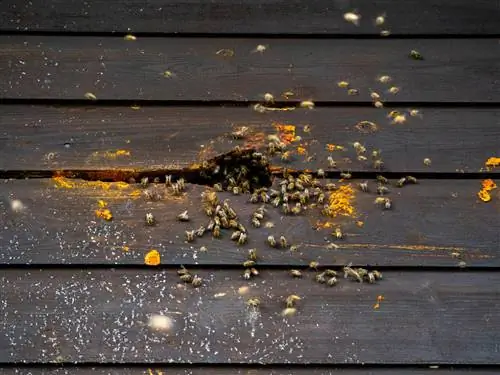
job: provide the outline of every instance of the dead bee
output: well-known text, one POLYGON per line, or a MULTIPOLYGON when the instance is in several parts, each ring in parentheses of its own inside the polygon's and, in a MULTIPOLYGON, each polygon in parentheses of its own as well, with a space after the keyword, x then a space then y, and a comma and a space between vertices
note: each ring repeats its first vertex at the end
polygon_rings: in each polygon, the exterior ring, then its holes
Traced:
POLYGON ((351 173, 343 172, 341 174, 340 172, 340 177, 345 180, 350 179, 352 178, 352 174, 351 173))
POLYGON ((241 139, 245 138, 248 134, 249 130, 249 127, 245 126, 241 126, 232 132, 231 135, 232 135, 234 139, 241 139))
POLYGON ((385 186, 380 184, 377 187, 377 194, 382 195, 388 194, 389 193, 389 189, 385 186))
POLYGON ((331 287, 336 285, 337 283, 337 278, 335 277, 330 277, 327 282, 327 285, 331 287))
POLYGON ((276 247, 277 243, 273 235, 269 235, 267 238, 267 243, 272 247, 276 247))
POLYGON ((187 274, 180 275, 180 280, 187 283, 191 283, 193 279, 193 276, 191 274, 187 273, 187 274))
POLYGON ((247 304, 249 307, 255 308, 259 307, 260 303, 261 303, 259 298, 255 297, 251 297, 253 298, 248 299, 247 304))
POLYGON ((145 217, 145 221, 146 225, 151 226, 155 225, 156 221, 156 220, 152 213, 146 213, 145 217))
POLYGON ((238 240, 241 234, 241 231, 237 231, 239 230, 233 232, 230 238, 234 241, 238 240))
POLYGON ((255 265, 255 261, 253 260, 248 260, 243 263, 243 267, 248 268, 253 267, 255 265))
POLYGON ((327 280, 324 273, 320 273, 315 276, 315 281, 322 284, 326 283, 327 280))
POLYGON ((285 301, 288 308, 294 307, 295 303, 296 302, 302 299, 301 298, 301 297, 292 294, 287 297, 285 301))
POLYGON ((335 228, 333 235, 338 239, 342 239, 344 235, 343 234, 340 227, 336 227, 338 228, 335 228))
POLYGON ((280 242, 280 246, 283 248, 287 248, 288 247, 288 243, 286 238, 284 237, 286 236, 281 235, 279 239, 280 242))
POLYGON ((412 176, 406 176, 406 179, 408 183, 417 184, 418 182, 417 178, 416 178, 412 176))
POLYGON ((220 238, 221 234, 220 230, 221 230, 220 226, 219 225, 215 225, 212 231, 212 236, 215 238, 220 238))
POLYGON ((220 192, 224 191, 223 190, 223 188, 222 184, 218 183, 217 183, 213 185, 215 191, 220 192))
POLYGON ((296 269, 294 269, 290 270, 290 272, 291 276, 296 278, 300 278, 302 277, 302 273, 301 271, 296 269))
POLYGON ((396 184, 397 187, 403 187, 407 181, 406 177, 403 177, 399 179, 396 184))
POLYGON ((184 211, 177 216, 178 220, 181 221, 189 221, 189 218, 188 211, 186 210, 184 211))
POLYGON ((191 242, 194 241, 195 233, 195 231, 193 230, 189 231, 185 231, 186 239, 187 242, 191 242))
POLYGON ((196 234, 198 237, 202 237, 204 234, 206 229, 203 225, 201 226, 196 230, 196 234))
POLYGON ((248 258, 253 261, 256 261, 257 259, 257 249, 253 248, 255 249, 249 249, 248 252, 248 258))
POLYGON ((245 233, 241 233, 238 239, 237 243, 238 245, 242 245, 246 243, 247 241, 247 234, 245 233))
POLYGON ((364 182, 358 184, 358 185, 361 191, 366 192, 370 191, 369 190, 368 186, 368 182, 366 181, 364 182))
POLYGON ((344 274, 344 278, 351 278, 361 283, 363 282, 363 278, 359 275, 357 271, 352 268, 351 267, 351 263, 343 268, 344 274))
POLYGON ((252 225, 257 228, 258 228, 262 225, 261 224, 260 220, 254 217, 253 217, 251 221, 252 225))
POLYGON ((143 177, 141 180, 140 185, 144 188, 146 188, 149 184, 149 178, 147 177, 143 177))

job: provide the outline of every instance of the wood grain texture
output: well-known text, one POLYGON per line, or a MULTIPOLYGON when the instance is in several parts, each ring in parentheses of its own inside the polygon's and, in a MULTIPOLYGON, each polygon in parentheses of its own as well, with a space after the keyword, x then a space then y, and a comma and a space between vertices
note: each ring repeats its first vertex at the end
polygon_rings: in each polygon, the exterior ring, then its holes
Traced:
POLYGON ((258 206, 248 203, 249 195, 235 196, 220 192, 219 199, 228 198, 249 232, 248 243, 240 247, 229 239, 231 231, 223 230, 222 239, 213 239, 209 233, 191 243, 185 243, 185 230, 195 229, 208 223, 208 218, 201 209, 200 195, 204 187, 196 185, 189 186, 186 195, 182 198, 151 202, 133 195, 138 191, 133 185, 123 189, 71 180, 74 185, 72 189, 58 188, 53 180, 15 180, 0 184, 0 264, 143 264, 145 253, 151 249, 159 249, 164 264, 240 265, 247 257, 247 249, 258 248, 260 265, 308 265, 311 260, 341 266, 350 262, 361 265, 404 266, 457 266, 464 260, 467 266, 498 267, 500 263, 500 247, 498 215, 500 211, 499 189, 493 191, 493 200, 487 204, 479 201, 476 194, 480 187, 480 181, 468 180, 423 180, 417 185, 410 185, 403 188, 390 187, 393 210, 383 211, 373 203, 376 196, 374 182, 370 182, 371 193, 356 192, 354 204, 356 217, 331 220, 333 228, 340 225, 345 235, 344 239, 335 241, 331 235, 332 229, 316 230, 316 221, 326 222, 318 209, 312 209, 299 216, 282 216, 282 210, 269 206, 262 228, 253 228, 250 223, 251 215, 258 206), (270 248, 266 242, 267 235, 285 235, 289 243, 300 246, 297 252, 270 248), (94 216, 100 199, 105 199, 114 216, 110 223, 94 216), (18 214, 12 211, 9 203, 13 199, 21 199, 26 209, 18 214), (146 212, 154 213, 158 225, 151 227, 145 225, 144 219, 146 212), (178 222, 175 216, 187 209, 192 220, 187 223, 178 222), (274 228, 264 228, 266 220, 275 224, 274 228), (326 247, 333 241, 337 244, 338 250, 326 247), (365 224, 360 228, 356 221, 361 221, 365 224), (201 246, 208 248, 206 252, 200 251, 201 246))
MULTIPOLYGON (((387 368, 381 369, 368 368, 364 369, 345 369, 332 367, 328 367, 308 365, 307 368, 297 369, 289 367, 286 369, 270 365, 260 368, 243 367, 236 365, 229 367, 215 366, 198 366, 194 365, 188 366, 177 366, 173 367, 152 365, 151 367, 128 367, 124 366, 88 367, 80 367, 76 366, 65 366, 62 368, 43 368, 23 366, 18 368, 4 367, 0 367, 2 374, 9 375, 67 375, 71 374, 80 375, 205 375, 225 375, 229 374, 242 375, 358 375, 428 375, 430 370, 426 369, 387 368)), ((456 369, 432 368, 432 373, 440 375, 490 375, 497 374, 498 370, 490 369, 456 369)))
POLYGON ((392 35, 437 34, 463 34, 486 35, 499 33, 498 20, 500 13, 496 3, 490 0, 478 0, 473 3, 463 0, 452 1, 426 0, 422 1, 412 0, 398 1, 382 0, 375 3, 356 0, 350 2, 317 0, 307 2, 274 0, 242 1, 237 3, 225 0, 207 3, 188 1, 173 1, 165 2, 158 0, 145 2, 139 0, 117 1, 92 0, 50 1, 36 0, 21 4, 13 0, 4 0, 0 16, 0 29, 8 31, 113 32, 130 32, 185 33, 231 33, 304 34, 379 34, 382 29, 374 26, 374 18, 382 14, 387 14, 385 28, 391 31, 392 35), (355 9, 362 15, 359 27, 346 22, 342 15, 355 9))
POLYGON ((143 170, 165 168, 170 169, 187 167, 193 163, 227 152, 236 146, 246 146, 250 144, 263 149, 268 143, 255 141, 261 135, 276 134, 276 123, 296 125, 296 134, 303 138, 289 148, 293 153, 288 162, 282 162, 279 157, 271 159, 273 165, 297 169, 327 169, 327 156, 333 156, 340 170, 361 171, 374 171, 370 156, 372 149, 382 150, 385 170, 401 172, 477 172, 483 167, 486 160, 498 153, 500 109, 462 109, 430 108, 421 110, 422 117, 409 117, 406 124, 392 125, 386 114, 395 108, 380 109, 370 108, 318 108, 313 111, 300 111, 260 114, 249 108, 145 107, 136 110, 120 107, 60 107, 3 105, 0 112, 0 170, 33 170, 135 168, 143 170), (234 141, 228 133, 241 126, 248 126, 250 130, 248 139, 234 141), (352 145, 356 140, 367 147, 368 162, 359 162, 352 145), (364 120, 374 121, 379 129, 372 133, 363 133, 355 125, 364 120), (345 151, 327 152, 326 144, 344 145, 345 151), (130 152, 129 156, 111 157, 118 148, 130 152), (297 148, 300 144, 306 148, 306 154, 298 155, 297 148), (424 157, 432 159, 432 166, 428 167, 423 164, 424 157), (311 129, 310 134, 303 131, 307 124, 311 129), (307 156, 316 156, 307 162, 307 156))
POLYGON ((0 98, 83 99, 86 92, 92 92, 98 99, 161 100, 231 100, 235 101, 262 100, 263 93, 270 92, 278 98, 282 92, 292 90, 298 100, 370 102, 370 89, 380 91, 386 101, 441 102, 498 102, 500 98, 498 87, 498 41, 491 39, 430 40, 426 39, 400 40, 348 40, 266 39, 140 38, 133 42, 126 41, 119 37, 19 36, 0 36, 0 98), (398 95, 386 94, 389 85, 377 84, 376 77, 387 73, 401 89, 398 95), (359 95, 347 95, 347 90, 338 88, 336 82, 348 80, 353 87, 361 90, 359 95), (426 60, 416 62, 408 56, 411 49, 419 50, 426 60), (215 53, 221 49, 234 49, 235 55, 230 58, 225 58, 215 53), (269 50, 263 54, 250 52, 259 44, 270 44, 269 50), (167 79, 162 75, 167 69, 176 76, 167 79))
POLYGON ((248 283, 241 280, 239 271, 193 270, 204 279, 205 284, 198 289, 178 285, 176 271, 98 270, 4 270, 1 279, 4 291, 0 311, 4 317, 0 330, 0 360, 5 363, 24 361, 44 363, 58 361, 140 363, 282 363, 429 364, 497 364, 500 359, 497 342, 500 320, 500 296, 498 288, 491 288, 500 282, 499 273, 449 272, 386 272, 379 284, 362 284, 342 279, 336 287, 331 288, 312 282, 313 273, 302 279, 292 279, 286 271, 263 271, 260 278, 248 283), (147 325, 149 314, 167 314, 174 322, 169 332, 152 332, 147 325), (285 320, 280 316, 286 296, 293 293, 303 297, 297 304, 297 314, 285 320), (261 306, 258 312, 245 306, 246 300, 252 296, 260 298, 261 306), (378 294, 385 296, 378 309, 373 308, 378 294), (241 296, 243 286, 248 286, 248 291, 241 296))

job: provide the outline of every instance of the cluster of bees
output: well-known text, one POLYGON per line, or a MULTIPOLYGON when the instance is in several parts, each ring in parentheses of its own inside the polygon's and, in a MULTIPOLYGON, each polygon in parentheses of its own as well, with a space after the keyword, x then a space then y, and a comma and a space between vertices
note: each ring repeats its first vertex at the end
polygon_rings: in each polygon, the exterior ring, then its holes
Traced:
MULTIPOLYGON (((296 312, 296 303, 301 300, 301 297, 297 295, 293 294, 288 296, 287 296, 284 301, 285 305, 285 309, 282 312, 282 316, 286 317, 294 315, 296 312)), ((247 306, 253 309, 258 309, 261 304, 261 300, 257 297, 252 297, 247 300, 247 306)))
MULTIPOLYGON (((376 191, 379 196, 374 200, 374 204, 378 205, 387 210, 392 208, 392 203, 391 199, 385 196, 391 192, 388 186, 389 182, 388 179, 381 175, 376 176, 377 184, 376 191)), ((401 177, 396 183, 396 186, 400 188, 408 184, 417 184, 418 180, 412 176, 401 177)), ((358 184, 359 189, 363 192, 370 192, 368 181, 365 181, 358 184)))
POLYGON ((180 267, 182 268, 177 271, 177 273, 181 281, 190 284, 194 287, 198 287, 201 286, 203 281, 202 278, 197 275, 193 275, 184 267, 180 267))
MULTIPOLYGON (((158 201, 162 199, 167 195, 179 196, 185 191, 186 187, 186 183, 184 178, 180 178, 175 182, 172 181, 172 175, 165 175, 165 184, 161 184, 159 178, 155 178, 151 185, 148 177, 142 178, 140 182, 141 187, 144 188, 143 192, 145 199, 153 201, 158 201)), ((152 226, 156 224, 156 219, 152 213, 146 213, 145 218, 145 225, 152 226)), ((184 214, 187 215, 187 212, 184 214)))

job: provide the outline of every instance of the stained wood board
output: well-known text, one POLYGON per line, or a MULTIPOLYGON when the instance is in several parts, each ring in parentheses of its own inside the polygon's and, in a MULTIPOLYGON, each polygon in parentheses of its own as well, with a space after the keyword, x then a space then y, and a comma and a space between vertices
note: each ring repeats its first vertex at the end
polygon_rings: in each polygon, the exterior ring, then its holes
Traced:
POLYGON ((190 185, 184 197, 174 198, 167 195, 165 199, 155 202, 147 201, 138 186, 127 185, 121 188, 115 184, 67 180, 69 187, 53 180, 10 180, 0 185, 0 222, 0 263, 5 264, 109 264, 143 264, 145 253, 156 248, 162 256, 162 264, 240 265, 247 257, 248 248, 258 248, 260 265, 308 265, 311 260, 341 266, 349 263, 388 266, 436 266, 457 267, 464 262, 467 267, 499 267, 499 230, 498 215, 500 210, 498 189, 492 191, 492 201, 485 203, 476 198, 482 183, 478 180, 423 180, 417 185, 410 185, 400 188, 390 186, 393 209, 385 211, 374 204, 376 183, 369 181, 371 192, 365 193, 358 191, 356 179, 352 181, 355 214, 350 217, 338 217, 331 220, 321 215, 319 208, 308 210, 297 216, 284 216, 280 209, 269 206, 261 228, 252 228, 250 217, 259 205, 248 203, 249 195, 234 196, 228 193, 219 193, 220 200, 229 199, 243 224, 248 230, 248 242, 240 247, 230 240, 231 230, 223 230, 222 239, 213 239, 209 233, 191 243, 185 242, 185 231, 207 225, 209 219, 201 209, 201 194, 206 188, 202 186, 190 185), (269 247, 266 242, 269 235, 286 237, 289 245, 298 245, 298 251, 269 247), (113 221, 109 222, 95 216, 99 199, 105 200, 113 215, 113 221), (15 213, 9 206, 14 199, 22 200, 25 210, 15 213), (145 215, 149 212, 155 216, 158 225, 150 227, 145 224, 145 215), (191 220, 185 224, 176 220, 177 215, 187 209, 191 220), (344 232, 344 239, 336 240, 331 234, 337 226, 344 232), (266 229, 266 222, 272 223, 274 227, 266 229), (328 221, 331 228, 317 229, 323 228, 328 221))
POLYGON ((127 41, 119 37, 34 36, 12 36, 2 35, 0 39, 1 60, 0 97, 14 99, 83 99, 87 92, 93 93, 98 99, 115 100, 196 100, 203 101, 226 100, 237 101, 262 100, 264 93, 269 92, 278 98, 283 92, 293 91, 295 100, 350 102, 370 102, 370 90, 381 91, 386 102, 480 102, 491 103, 500 101, 497 80, 498 41, 493 39, 469 39, 439 40, 427 39, 397 40, 286 39, 174 38, 139 38, 135 41, 127 41), (393 86, 401 88, 397 95, 387 93, 391 85, 376 82, 380 74, 393 77, 393 86), (347 89, 337 87, 338 81, 350 81, 351 87, 359 90, 359 95, 348 95, 347 89), (269 51, 263 54, 251 52, 260 44, 270 45, 269 51), (409 58, 410 50, 418 50, 424 58, 423 62, 409 58), (217 52, 226 49, 232 50, 235 56, 225 57, 217 52))
POLYGON ((204 278, 205 284, 198 289, 178 284, 175 271, 99 270, 11 270, 2 272, 3 303, 0 308, 3 318, 0 358, 3 363, 28 362, 47 363, 52 361, 119 363, 149 362, 178 363, 248 363, 409 364, 497 364, 500 358, 497 348, 498 329, 500 322, 499 290, 491 286, 500 283, 499 273, 451 272, 387 272, 379 284, 362 284, 344 279, 334 288, 312 282, 313 273, 302 279, 293 279, 284 271, 263 271, 260 277, 250 282, 242 282, 239 271, 207 270, 191 270, 204 278), (148 325, 150 314, 165 314, 173 321, 169 331, 152 332, 148 325), (285 319, 280 315, 285 305, 284 300, 290 293, 301 296, 296 315, 285 319), (244 304, 250 296, 261 299, 261 306, 257 311, 244 304), (379 294, 385 297, 377 309, 373 308, 379 294))
POLYGON ((157 0, 145 2, 139 0, 117 1, 92 0, 88 1, 77 0, 67 1, 52 0, 48 1, 36 0, 21 4, 13 0, 6 0, 0 15, 1 30, 27 32, 45 31, 70 32, 125 32, 186 33, 215 33, 238 34, 243 33, 292 34, 378 35, 384 29, 389 30, 392 35, 464 34, 485 35, 499 33, 498 23, 499 11, 494 1, 482 0, 472 3, 468 1, 408 0, 396 2, 384 0, 373 3, 357 0, 349 3, 314 0, 306 3, 274 0, 270 1, 243 1, 236 3, 224 0, 208 3, 173 1, 167 3, 157 0), (346 22, 343 15, 356 9, 361 18, 358 26, 346 22), (375 27, 375 17, 386 14, 386 23, 380 27, 375 27))
POLYGON ((291 157, 285 163, 279 156, 271 159, 272 165, 296 169, 328 169, 327 157, 332 156, 338 165, 334 170, 375 171, 370 155, 373 150, 381 150, 385 170, 401 172, 477 172, 483 167, 486 160, 497 154, 500 129, 497 125, 500 114, 499 109, 471 109, 430 108, 418 109, 418 116, 413 117, 406 113, 407 123, 392 125, 387 113, 397 110, 403 113, 408 110, 397 108, 318 108, 313 111, 298 111, 260 114, 247 107, 144 107, 136 109, 124 107, 64 107, 3 105, 0 112, 0 170, 104 169, 116 168, 153 169, 180 169, 229 151, 237 146, 263 149, 267 147, 266 136, 276 133, 278 124, 296 125, 296 135, 303 139, 290 145, 291 157), (368 161, 359 161, 353 146, 354 141, 366 145, 368 161), (236 141, 229 133, 244 126, 249 127, 248 138, 236 141), (328 152, 327 143, 344 147, 343 151, 328 152), (376 128, 358 125, 363 121, 372 121, 376 128), (426 158, 431 159, 432 165, 428 167, 422 161, 426 158), (115 153, 118 149, 126 152, 120 156, 115 153), (304 147, 304 154, 298 154, 299 147, 304 147))

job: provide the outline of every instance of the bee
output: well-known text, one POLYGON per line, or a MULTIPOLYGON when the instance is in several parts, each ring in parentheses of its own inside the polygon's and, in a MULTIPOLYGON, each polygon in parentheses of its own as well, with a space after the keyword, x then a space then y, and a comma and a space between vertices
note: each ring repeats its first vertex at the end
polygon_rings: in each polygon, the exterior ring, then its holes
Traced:
POLYGON ((202 278, 196 275, 192 278, 191 283, 193 287, 198 287, 202 285, 202 278))
POLYGON ((389 193, 389 189, 385 186, 381 184, 380 183, 377 187, 377 194, 382 195, 388 194, 389 193))
POLYGON ((318 169, 317 172, 317 176, 320 178, 324 178, 325 176, 325 171, 322 169, 318 169))
POLYGON ((187 283, 191 283, 193 279, 193 276, 191 274, 188 273, 180 275, 180 280, 187 283))
POLYGON ((385 22, 385 14, 384 14, 377 16, 375 19, 375 24, 376 26, 380 26, 384 24, 385 22))
POLYGON ((253 218, 255 218, 259 220, 262 220, 264 217, 263 213, 259 210, 253 213, 253 218))
POLYGON ((283 203, 282 206, 282 210, 284 215, 288 215, 291 211, 288 203, 283 203))
POLYGON ((287 184, 287 191, 293 191, 295 188, 295 184, 293 181, 287 184))
POLYGON ((172 175, 166 175, 165 178, 165 184, 167 187, 171 186, 172 182, 172 175))
POLYGON ((282 95, 285 99, 289 99, 289 98, 294 96, 295 94, 294 92, 290 91, 286 91, 282 93, 282 95))
POLYGON ((347 88, 349 86, 349 82, 343 81, 341 81, 337 83, 338 87, 341 88, 347 88))
POLYGON ((280 246, 283 248, 287 248, 288 247, 288 243, 286 238, 284 237, 286 236, 281 235, 279 239, 280 242, 280 246))
POLYGON ((296 308, 290 307, 288 307, 284 309, 281 314, 282 317, 289 317, 295 315, 296 311, 297 311, 296 308))
POLYGON ((252 273, 250 268, 247 268, 243 273, 243 278, 247 280, 248 280, 252 277, 252 273))
POLYGON ((302 299, 301 298, 301 297, 297 295, 293 295, 293 294, 287 297, 285 301, 287 308, 289 308, 294 307, 295 303, 296 302, 302 299))
POLYGON ((395 94, 399 93, 400 89, 399 87, 393 86, 388 90, 390 92, 388 93, 395 94))
POLYGON ((381 280, 382 278, 382 273, 376 270, 374 270, 370 273, 372 273, 376 280, 381 280))
POLYGON ((230 49, 221 49, 216 52, 216 55, 219 55, 225 57, 233 57, 235 53, 234 50, 230 49))
POLYGON ((409 113, 411 117, 415 117, 420 116, 420 111, 416 109, 411 109, 409 112, 409 113))
POLYGON ((373 167, 378 170, 382 170, 384 166, 384 162, 380 159, 373 161, 373 167))
POLYGON ((367 161, 367 157, 366 157, 362 155, 358 155, 357 157, 358 161, 363 161, 361 162, 367 161))
POLYGON ((366 148, 359 142, 357 142, 357 141, 353 143, 353 146, 357 154, 362 154, 366 152, 366 148))
POLYGON ((302 277, 302 273, 301 271, 296 269, 292 269, 291 271, 290 269, 290 274, 291 276, 296 278, 300 278, 302 277))
POLYGON ((185 231, 186 239, 187 242, 191 242, 194 241, 195 233, 195 231, 193 230, 189 231, 185 231))
POLYGON ((260 44, 258 45, 257 45, 255 49, 251 52, 254 53, 256 53, 257 52, 262 54, 263 53, 267 50, 268 46, 260 44))
POLYGON ((384 209, 389 210, 387 209, 391 209, 392 205, 392 203, 390 199, 388 198, 386 198, 384 204, 384 209))
POLYGON ((359 91, 358 89, 350 88, 352 89, 348 89, 347 93, 349 94, 347 95, 354 96, 359 95, 359 91))
POLYGON ((344 274, 344 278, 349 278, 349 277, 361 283, 363 282, 363 278, 361 277, 357 271, 352 268, 351 267, 351 263, 343 268, 344 274))
POLYGON ((381 83, 389 83, 392 79, 391 77, 387 75, 379 76, 377 80, 381 83))
POLYGON ((267 203, 271 200, 270 199, 269 195, 265 192, 261 192, 260 198, 263 203, 267 203))
POLYGON ((298 246, 296 245, 291 245, 289 249, 291 252, 296 252, 298 250, 298 246))
POLYGON ((177 185, 178 185, 181 191, 185 189, 185 182, 184 178, 179 178, 177 181, 177 185))
POLYGON ((409 54, 409 57, 415 60, 424 60, 423 56, 417 51, 415 50, 411 50, 409 54))
POLYGON ((371 156, 373 160, 377 160, 381 158, 381 151, 379 150, 373 150, 371 154, 371 156))
POLYGON ((143 177, 141 180, 140 185, 144 188, 146 188, 149 184, 149 178, 147 177, 143 177))
POLYGON ((186 209, 185 211, 181 212, 177 217, 179 221, 189 221, 189 217, 188 212, 186 209))
POLYGON ((337 278, 335 277, 330 277, 327 282, 327 285, 331 287, 336 285, 337 283, 337 278))
POLYGON ((254 217, 251 222, 254 227, 259 228, 261 226, 261 222, 256 218, 254 217))
POLYGON ((317 270, 318 266, 319 266, 319 262, 315 261, 311 261, 309 264, 309 268, 316 270, 317 270))
POLYGON ((407 181, 406 177, 404 177, 400 178, 396 183, 396 186, 401 188, 402 187, 405 185, 407 181))
POLYGON ((267 243, 272 247, 276 247, 277 243, 273 235, 269 235, 267 238, 267 243))
POLYGON ((274 96, 270 93, 265 93, 264 96, 264 101, 267 103, 274 103, 274 96))
POLYGON ((255 261, 253 260, 248 260, 243 263, 243 267, 248 268, 253 267, 255 265, 255 261))
POLYGON ((291 155, 290 151, 284 151, 286 152, 282 152, 281 156, 281 160, 284 161, 289 161, 290 159, 290 155, 291 155))
POLYGON ((241 234, 241 231, 237 231, 239 230, 233 232, 230 238, 234 241, 238 240, 241 234))
POLYGON ((216 225, 214 220, 211 219, 207 225, 207 230, 212 231, 213 231, 215 225, 216 225))
POLYGON ((375 101, 374 100, 373 104, 375 108, 383 108, 384 106, 383 102, 381 101, 377 101, 379 100, 375 101))
POLYGON ((310 174, 303 173, 299 175, 298 178, 304 185, 310 185, 312 181, 312 175, 310 174))
POLYGON ((401 114, 394 117, 392 122, 395 124, 401 124, 406 122, 406 115, 402 114, 401 114))
POLYGON ((366 192, 370 191, 369 190, 368 186, 368 182, 366 181, 364 182, 358 184, 358 185, 361 191, 366 192))
POLYGON ((247 233, 247 229, 240 223, 238 223, 238 225, 237 229, 243 233, 247 233))
POLYGON ((299 106, 302 108, 309 109, 313 109, 315 106, 314 102, 308 100, 300 102, 299 106))
POLYGON ((342 239, 343 238, 343 234, 340 227, 336 227, 338 228, 335 228, 333 235, 338 239, 342 239))
POLYGON ((386 198, 384 197, 378 197, 374 200, 374 204, 381 205, 385 204, 386 198))
POLYGON ((269 222, 269 221, 265 223, 264 226, 266 228, 274 228, 275 224, 273 222, 269 222))
POLYGON ((371 92, 370 96, 373 100, 377 100, 380 99, 380 95, 376 92, 371 92))
POLYGON ((220 192, 224 191, 223 190, 223 188, 222 184, 218 183, 217 183, 213 185, 215 191, 220 192))
POLYGON ((341 178, 346 180, 352 178, 352 174, 347 172, 344 172, 340 173, 340 176, 341 178))
POLYGON ((232 191, 233 195, 239 195, 241 191, 240 188, 241 187, 235 186, 233 188, 232 186, 232 191))
POLYGON ((221 216, 220 220, 222 228, 226 228, 224 229, 230 228, 230 226, 229 221, 225 215, 221 216))
POLYGON ((431 167, 432 162, 430 158, 424 158, 423 163, 424 165, 429 167, 430 165, 431 167))
POLYGON ((255 297, 253 297, 249 299, 248 298, 247 305, 250 307, 256 308, 259 307, 260 303, 261 303, 259 298, 255 297))
POLYGON ((215 225, 212 231, 212 236, 215 238, 220 238, 221 234, 220 230, 221 230, 220 226, 219 225, 215 225))
POLYGON ((202 237, 204 234, 206 230, 206 229, 203 225, 201 226, 196 230, 196 234, 198 237, 202 237))
POLYGON ((259 275, 259 271, 255 268, 251 267, 253 268, 250 268, 250 273, 251 271, 252 276, 257 276, 259 275))
POLYGON ((227 214, 229 218, 233 219, 237 217, 237 215, 235 211, 230 207, 229 202, 228 200, 224 200, 223 204, 223 208, 227 214))
POLYGON ((237 243, 238 245, 242 245, 246 243, 247 241, 247 234, 245 233, 241 233, 238 239, 237 243))
POLYGON ((320 273, 315 276, 315 281, 321 284, 327 283, 326 282, 327 280, 325 276, 324 272, 320 273))
POLYGON ((359 21, 361 17, 360 15, 354 12, 348 12, 344 14, 344 18, 346 21, 351 23, 355 25, 355 26, 359 26, 359 21))
POLYGON ((302 206, 300 202, 299 203, 298 201, 294 207, 292 207, 291 212, 295 215, 299 215, 302 211, 302 206))
POLYGON ((129 34, 128 34, 124 36, 124 40, 127 41, 134 41, 138 39, 133 35, 129 34))
POLYGON ((256 261, 257 259, 257 249, 253 248, 255 249, 249 249, 248 252, 248 258, 253 261, 256 261))
POLYGON ((355 269, 355 270, 360 277, 364 278, 368 275, 368 271, 366 269, 362 268, 359 268, 355 269))
POLYGON ((207 252, 208 250, 206 246, 201 246, 199 250, 201 252, 207 252))
POLYGON ((251 194, 250 199, 250 203, 254 203, 254 204, 259 202, 259 194, 255 192, 251 194))
POLYGON ((323 204, 325 199, 325 195, 324 193, 320 193, 317 198, 317 203, 319 204, 323 204))
MULTIPOLYGON (((294 181, 295 187, 296 189, 300 191, 304 191, 305 187, 304 186, 300 180, 296 180, 294 181)), ((318 169, 318 174, 319 174, 321 170, 324 176, 324 170, 320 169, 319 171, 318 169)))
POLYGON ((177 269, 177 273, 180 277, 182 275, 189 274, 189 272, 184 266, 180 266, 182 267, 178 270, 177 269))
POLYGON ((275 197, 271 202, 272 205, 277 208, 280 204, 281 202, 281 198, 279 197, 275 197))
POLYGON ((242 139, 246 137, 247 136, 250 129, 246 126, 241 126, 233 131, 231 134, 234 139, 242 139))
POLYGON ((329 168, 335 168, 337 167, 337 163, 334 160, 332 156, 328 156, 327 159, 328 164, 329 168))
POLYGON ((173 195, 177 195, 176 196, 181 194, 182 190, 179 184, 177 183, 173 183, 171 187, 171 191, 173 195))
POLYGON ((329 277, 332 277, 337 276, 337 272, 334 270, 328 269, 324 271, 324 274, 329 277))
POLYGON ((417 184, 418 182, 418 181, 415 177, 411 176, 406 176, 406 181, 407 179, 408 183, 417 184))
POLYGON ((388 183, 388 179, 381 175, 377 175, 376 178, 377 181, 381 184, 386 184, 388 183))
POLYGON ((368 272, 365 277, 366 280, 371 284, 375 283, 376 280, 374 274, 372 272, 368 272))
POLYGON ((85 99, 90 100, 97 100, 96 94, 95 96, 94 94, 90 92, 86 92, 84 95, 85 99))
POLYGON ((235 228, 236 230, 239 226, 239 223, 234 219, 229 220, 229 224, 228 222, 230 228, 235 228))

